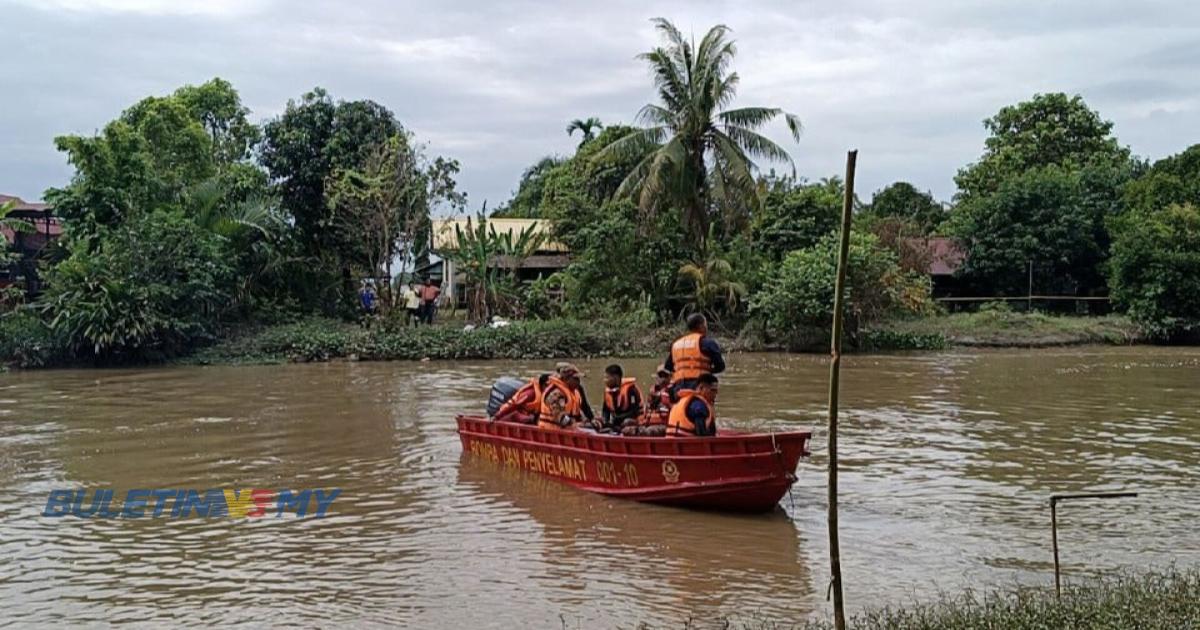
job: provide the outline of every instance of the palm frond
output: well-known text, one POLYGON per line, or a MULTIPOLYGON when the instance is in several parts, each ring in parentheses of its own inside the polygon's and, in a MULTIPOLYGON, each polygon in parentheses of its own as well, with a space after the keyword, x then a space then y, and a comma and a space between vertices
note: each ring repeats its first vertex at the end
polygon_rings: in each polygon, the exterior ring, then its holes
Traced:
POLYGON ((787 151, 769 139, 747 128, 734 125, 726 125, 724 129, 725 134, 735 142, 747 155, 757 158, 762 158, 772 161, 791 165, 794 172, 794 163, 787 151))
POLYGON ((780 108, 760 107, 746 107, 725 111, 718 114, 718 120, 724 125, 733 125, 749 129, 756 129, 784 113, 780 108))

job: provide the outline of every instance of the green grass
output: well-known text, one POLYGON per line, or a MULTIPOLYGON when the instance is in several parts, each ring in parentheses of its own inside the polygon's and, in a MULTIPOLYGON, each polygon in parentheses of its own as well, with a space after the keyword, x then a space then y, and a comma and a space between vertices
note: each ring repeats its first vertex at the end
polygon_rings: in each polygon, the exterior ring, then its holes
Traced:
POLYGON ((380 327, 369 329, 335 320, 311 319, 299 323, 268 327, 236 335, 180 361, 186 363, 266 363, 288 361, 371 360, 474 359, 540 359, 573 357, 657 355, 673 340, 672 330, 632 328, 617 322, 609 324, 568 320, 518 322, 503 328, 465 331, 461 327, 448 325, 392 328, 380 327))
POLYGON ((1022 313, 986 310, 974 313, 959 313, 915 319, 888 322, 872 328, 894 334, 926 336, 941 335, 950 345, 990 347, 1034 347, 1093 344, 1125 345, 1147 341, 1127 317, 1116 315, 1093 317, 1054 315, 1042 313, 1022 313))
MULTIPOLYGON (((1009 630, 1060 629, 1086 630, 1131 629, 1200 629, 1200 569, 1122 575, 1105 579, 1085 582, 1065 588, 1062 599, 1056 599, 1052 588, 1020 588, 983 594, 969 591, 934 603, 872 610, 853 617, 848 626, 859 629, 904 630, 956 630, 979 629, 1009 630)), ((808 625, 813 630, 832 628, 827 622, 808 625)))

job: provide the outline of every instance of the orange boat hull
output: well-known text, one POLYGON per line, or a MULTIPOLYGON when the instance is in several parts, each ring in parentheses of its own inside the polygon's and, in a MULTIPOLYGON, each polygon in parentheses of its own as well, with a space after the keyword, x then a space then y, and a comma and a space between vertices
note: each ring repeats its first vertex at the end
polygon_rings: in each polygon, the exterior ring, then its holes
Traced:
POLYGON ((674 506, 727 511, 760 512, 772 510, 796 479, 794 473, 800 457, 807 455, 811 432, 801 431, 767 434, 721 432, 718 436, 702 438, 658 438, 605 435, 582 431, 555 430, 502 422, 492 422, 482 417, 458 416, 457 425, 464 452, 510 467, 534 471, 587 491, 615 497, 674 506))

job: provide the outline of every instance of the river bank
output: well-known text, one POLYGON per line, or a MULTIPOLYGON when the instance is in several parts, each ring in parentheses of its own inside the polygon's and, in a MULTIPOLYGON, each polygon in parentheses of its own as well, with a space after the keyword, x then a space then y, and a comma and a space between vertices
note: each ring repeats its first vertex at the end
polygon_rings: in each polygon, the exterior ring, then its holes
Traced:
MULTIPOLYGON (((618 356, 639 357, 662 355, 679 332, 676 327, 654 327, 565 320, 518 322, 504 327, 465 330, 460 326, 370 328, 329 320, 310 320, 299 323, 241 332, 181 360, 199 364, 297 362, 343 360, 540 359, 618 356)), ((954 347, 1003 347, 1030 348, 1093 344, 1128 345, 1147 341, 1123 316, 1076 317, 1015 313, 963 313, 920 319, 891 322, 864 330, 847 345, 857 351, 903 351, 942 350, 954 347)), ((817 330, 808 338, 783 341, 766 339, 749 330, 736 334, 715 334, 723 347, 732 352, 790 351, 799 352, 826 352, 829 340, 817 330)))
MULTIPOLYGON (((212 343, 170 361, 187 364, 247 364, 344 360, 545 359, 617 356, 660 356, 679 333, 677 326, 651 326, 636 322, 560 320, 516 322, 501 328, 466 329, 460 321, 429 327, 364 326, 337 320, 316 318, 280 325, 231 328, 212 343)), ((1150 341, 1124 316, 1082 317, 986 311, 890 321, 870 326, 847 340, 848 351, 932 351, 960 347, 1031 348, 1095 344, 1104 345, 1132 345, 1150 341)), ((45 332, 27 321, 23 326, 5 328, 0 339, 0 366, 15 368, 86 366, 45 332)), ((769 339, 751 328, 739 331, 714 333, 724 348, 734 352, 790 351, 824 353, 828 347, 827 331, 816 330, 789 340, 769 339)))

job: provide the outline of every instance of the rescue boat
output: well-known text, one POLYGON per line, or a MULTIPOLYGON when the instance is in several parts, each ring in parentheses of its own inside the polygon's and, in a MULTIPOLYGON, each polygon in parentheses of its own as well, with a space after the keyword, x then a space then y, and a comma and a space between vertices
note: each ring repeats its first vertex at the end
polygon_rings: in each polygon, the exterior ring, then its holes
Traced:
POLYGON ((772 510, 796 480, 795 471, 800 458, 809 454, 810 430, 773 433, 744 433, 721 429, 715 437, 692 438, 634 437, 542 428, 536 426, 490 421, 485 417, 461 415, 456 418, 457 428, 464 452, 509 468, 531 470, 583 490, 607 496, 665 505, 721 511, 764 512, 772 510))

